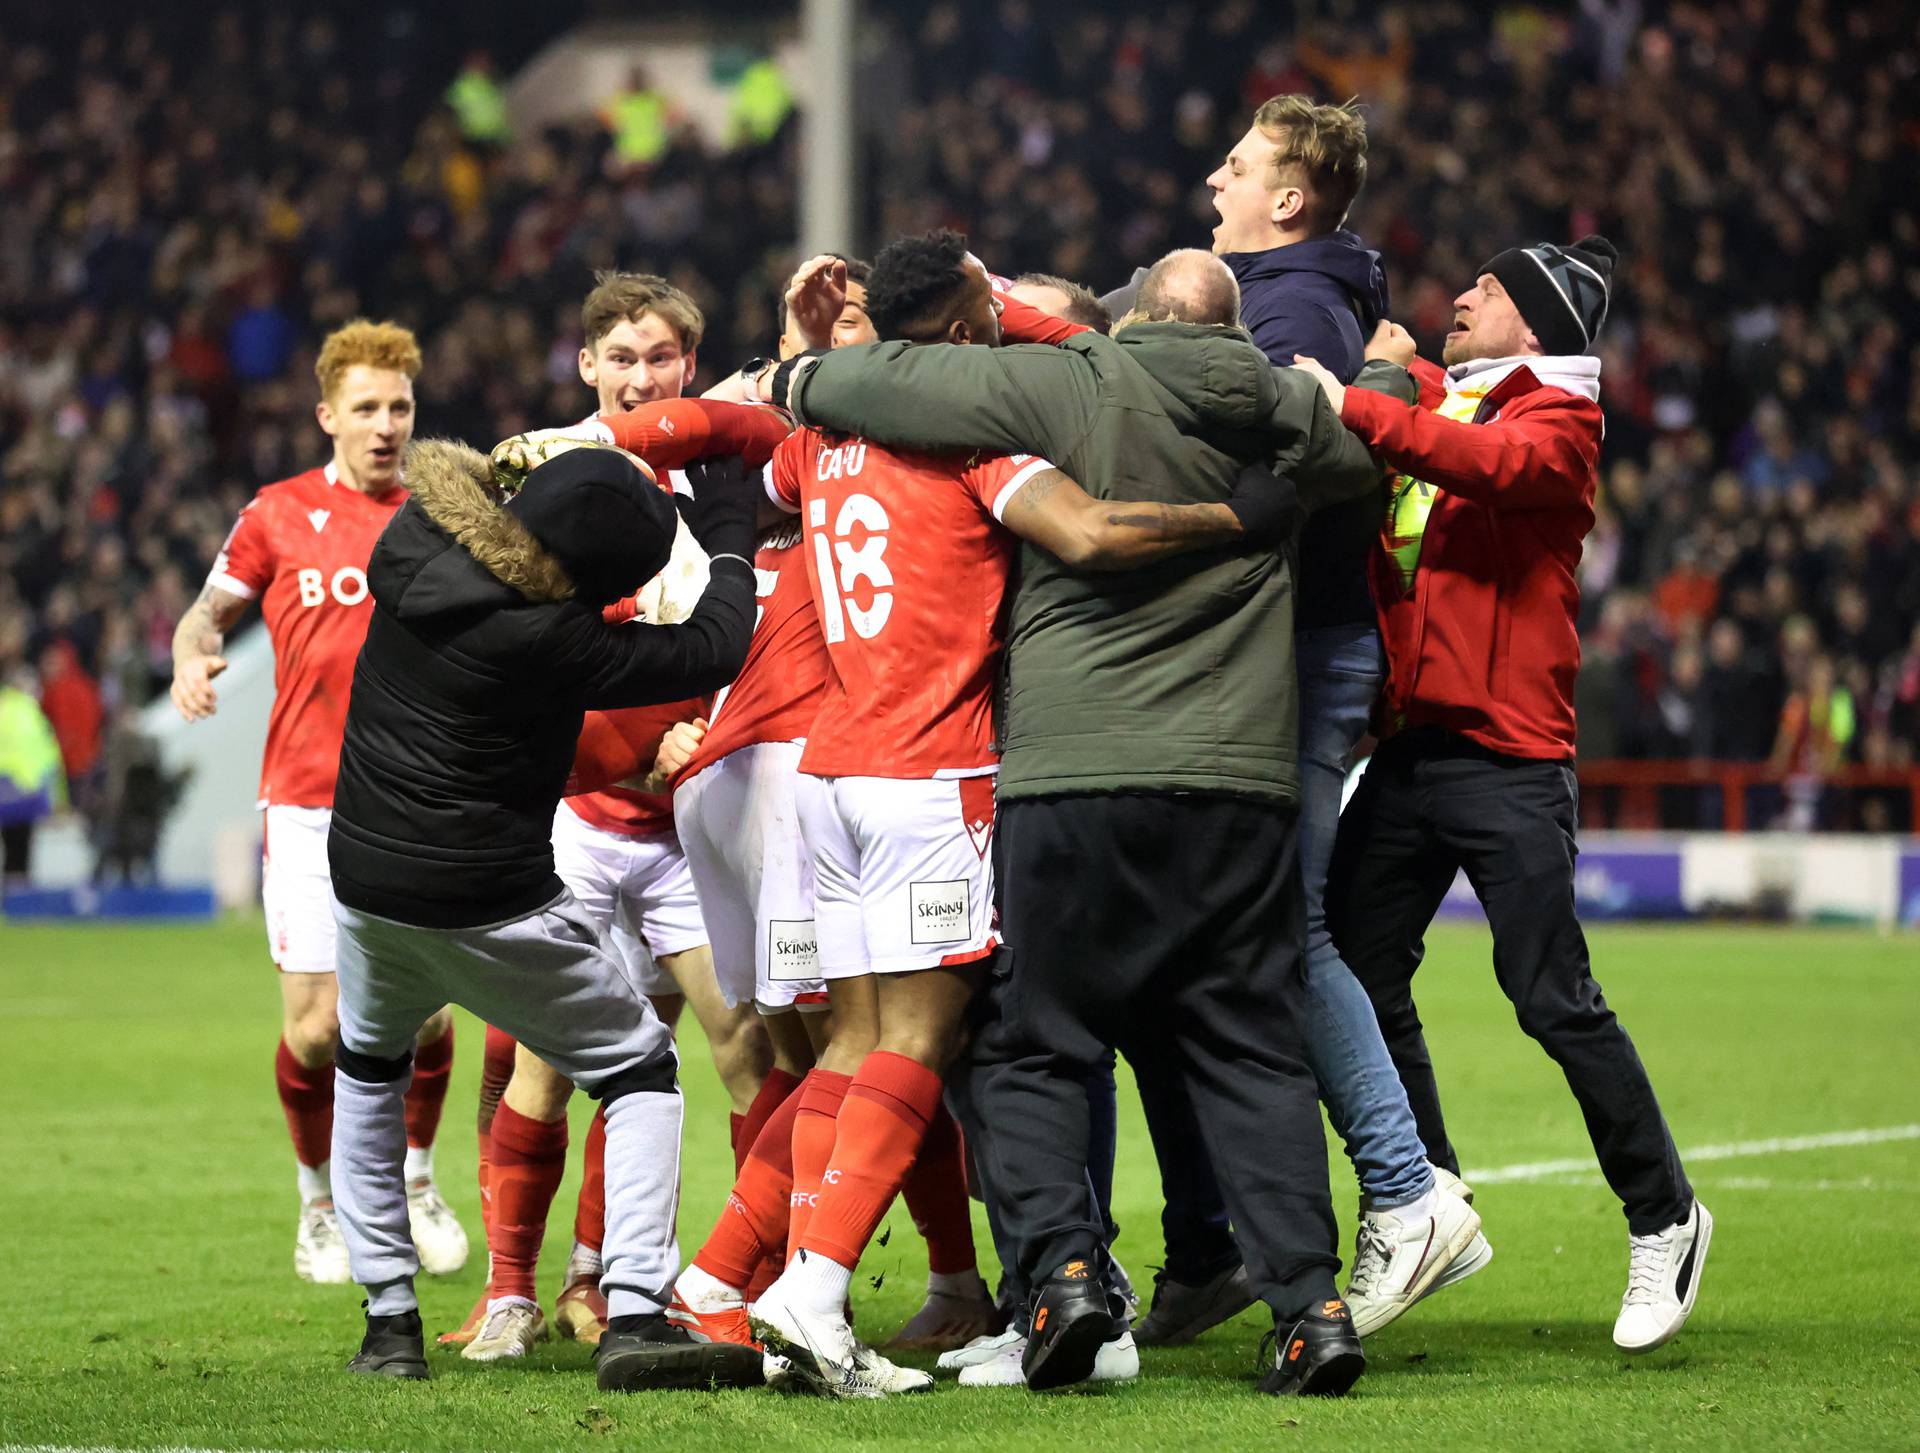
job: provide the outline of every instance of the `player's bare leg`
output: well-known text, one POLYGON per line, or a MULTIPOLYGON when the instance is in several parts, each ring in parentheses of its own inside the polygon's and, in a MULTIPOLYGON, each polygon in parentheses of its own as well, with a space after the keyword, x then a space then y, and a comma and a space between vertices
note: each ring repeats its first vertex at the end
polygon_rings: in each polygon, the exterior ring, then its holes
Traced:
POLYGON ((538 1302, 535 1272, 548 1215, 564 1171, 567 1142, 566 1109, 573 1085, 524 1047, 518 1047, 514 1071, 493 1122, 491 1257, 487 1314, 476 1336, 461 1353, 468 1360, 491 1361, 522 1356, 548 1333, 538 1302))
POLYGON ((759 1014, 750 1001, 729 1007, 717 983, 710 947, 703 945, 682 952, 658 956, 658 964, 672 977, 707 1038, 715 1069, 728 1093, 735 1116, 745 1117, 773 1063, 773 1052, 759 1014))

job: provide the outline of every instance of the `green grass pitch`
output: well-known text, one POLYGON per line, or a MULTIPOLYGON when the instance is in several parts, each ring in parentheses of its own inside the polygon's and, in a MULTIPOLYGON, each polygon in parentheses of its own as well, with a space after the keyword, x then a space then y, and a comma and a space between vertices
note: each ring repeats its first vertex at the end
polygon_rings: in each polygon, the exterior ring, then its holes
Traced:
MULTIPOLYGON (((1719 1223, 1692 1326, 1667 1350, 1630 1361, 1608 1341, 1626 1262, 1624 1222, 1591 1166, 1577 1111, 1555 1069, 1518 1031, 1493 981, 1482 930, 1436 932, 1420 995, 1468 1172, 1572 1159, 1579 1172, 1482 1178, 1478 1203, 1497 1254, 1492 1266, 1369 1341, 1369 1373, 1343 1403, 1277 1402, 1250 1385, 1263 1320, 1253 1312, 1185 1349, 1145 1353, 1140 1381, 1103 1392, 1050 1397, 952 1388, 882 1404, 829 1404, 756 1393, 609 1395, 596 1391, 586 1349, 554 1342, 522 1366, 478 1368, 436 1351, 430 1384, 368 1383, 340 1371, 359 1336, 358 1289, 306 1287, 291 1274, 294 1174, 270 1076, 278 1002, 256 920, 202 927, 0 927, 0 1446, 264 1449, 804 1449, 844 1442, 871 1448, 1592 1448, 1920 1448, 1920 1138, 1755 1152, 1747 1143, 1912 1125, 1920 1119, 1920 941, 1855 931, 1726 928, 1602 928, 1592 935, 1600 979, 1639 1044, 1682 1147, 1733 1151, 1690 1167, 1719 1223)), ((698 1245, 729 1180, 723 1099, 694 1031, 689 1031, 683 1246, 698 1245)), ((1157 1183, 1137 1107, 1123 1086, 1119 1253, 1144 1286, 1159 1255, 1157 1183)), ((880 1339, 918 1306, 924 1253, 897 1207, 888 1244, 873 1251, 857 1278, 859 1326, 880 1339)), ((438 1171, 451 1200, 477 1232, 472 1119, 481 1038, 464 1016, 438 1171)), ((483 1257, 461 1274, 420 1287, 429 1329, 452 1326, 477 1294, 483 1257)), ((576 1167, 558 1199, 541 1282, 550 1297, 569 1242, 576 1167)), ((1335 1164, 1336 1200, 1351 1217, 1352 1179, 1335 1164)))

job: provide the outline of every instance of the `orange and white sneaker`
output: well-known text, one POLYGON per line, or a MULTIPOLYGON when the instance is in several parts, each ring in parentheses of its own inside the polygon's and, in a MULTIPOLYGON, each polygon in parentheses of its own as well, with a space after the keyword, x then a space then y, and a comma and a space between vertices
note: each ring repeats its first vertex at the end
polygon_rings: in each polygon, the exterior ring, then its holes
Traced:
POLYGON ((473 1307, 460 1325, 455 1329, 439 1334, 436 1340, 439 1345, 465 1346, 473 1340, 486 1316, 488 1298, 484 1287, 473 1307))
POLYGON ((690 1262, 678 1278, 666 1315, 668 1319, 698 1341, 758 1346, 751 1332, 745 1298, 741 1291, 717 1279, 690 1262))

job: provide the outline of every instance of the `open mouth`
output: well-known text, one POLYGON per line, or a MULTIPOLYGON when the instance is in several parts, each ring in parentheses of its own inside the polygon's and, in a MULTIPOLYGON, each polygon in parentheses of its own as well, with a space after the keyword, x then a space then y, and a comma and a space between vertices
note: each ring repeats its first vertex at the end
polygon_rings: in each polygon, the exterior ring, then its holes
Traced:
POLYGON ((391 446, 376 446, 369 451, 371 459, 375 462, 384 464, 393 462, 398 456, 398 450, 391 446))

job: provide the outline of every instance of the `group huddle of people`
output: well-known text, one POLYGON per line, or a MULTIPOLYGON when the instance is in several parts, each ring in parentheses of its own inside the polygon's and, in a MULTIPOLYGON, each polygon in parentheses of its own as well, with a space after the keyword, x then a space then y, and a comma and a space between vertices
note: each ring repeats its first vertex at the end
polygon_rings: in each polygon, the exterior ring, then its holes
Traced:
POLYGON ((1260 1302, 1275 1319, 1266 1393, 1343 1395, 1366 1368, 1362 1338, 1493 1260, 1449 1135, 1411 987, 1428 925, 1461 870, 1488 912, 1498 980, 1571 1087, 1629 1227, 1629 1275, 1613 1337, 1628 1352, 1664 1345, 1692 1313, 1710 1234, 1636 1051, 1594 983, 1573 902, 1575 579, 1602 439, 1597 357, 1616 255, 1605 239, 1508 245, 1463 283, 1441 362, 1422 361, 1390 311, 1380 260, 1343 224, 1367 169, 1358 112, 1288 95, 1268 101, 1209 181, 1220 217, 1211 249, 1173 251, 1106 298, 1061 277, 1000 278, 952 231, 896 239, 869 264, 822 255, 793 275, 779 347, 693 399, 700 311, 662 278, 603 273, 583 305, 580 375, 598 399, 587 419, 477 449, 410 438, 419 349, 396 325, 354 322, 329 337, 317 365, 332 463, 259 492, 175 634, 175 700, 189 719, 214 710, 225 634, 258 598, 276 646, 277 690, 264 767, 265 903, 285 1009, 278 1081, 300 1165, 299 1272, 367 1288, 360 1373, 428 1375, 414 1276, 460 1266, 467 1241, 431 1176, 457 1002, 489 1025, 479 1133, 489 1285, 464 1326, 442 1337, 479 1362, 522 1355, 549 1331, 532 1276, 565 1159, 571 1088, 598 1100, 557 1328, 592 1343, 604 1389, 778 1385, 852 1398, 917 1392, 934 1382, 853 1335, 850 1279, 897 1195, 929 1242, 928 1302, 888 1347, 937 1352, 963 1384, 1054 1388, 1139 1375, 1139 1347, 1183 1342, 1260 1302), (682 1105, 672 1027, 690 1004, 734 1105, 735 1186, 690 1263, 677 1250, 682 1105), (1161 1170, 1167 1257, 1145 1316, 1112 1252, 1116 1054, 1134 1071, 1161 1170), (1320 1105, 1353 1159, 1362 1214, 1343 1290, 1320 1105), (992 1296, 974 1259, 967 1196, 984 1200, 1004 1280, 992 1296), (1343 813, 1344 777, 1371 736, 1371 762, 1343 813))

